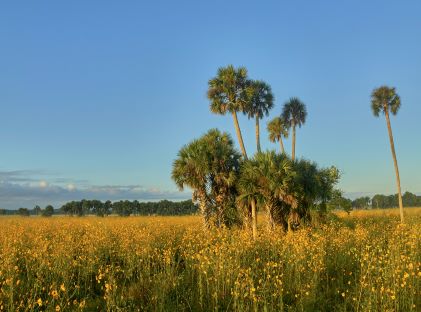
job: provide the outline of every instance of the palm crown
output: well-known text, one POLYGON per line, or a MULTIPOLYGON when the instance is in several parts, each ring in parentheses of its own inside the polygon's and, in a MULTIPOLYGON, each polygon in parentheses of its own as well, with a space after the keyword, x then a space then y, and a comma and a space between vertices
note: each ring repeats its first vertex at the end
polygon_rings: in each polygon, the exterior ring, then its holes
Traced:
POLYGON ((379 117, 380 112, 386 113, 390 110, 394 116, 396 115, 400 107, 401 103, 399 95, 396 93, 395 88, 391 88, 386 86, 382 86, 373 90, 371 96, 371 107, 374 115, 379 117))
POLYGON ((233 113, 239 111, 245 111, 247 104, 247 88, 249 87, 246 68, 242 67, 236 69, 231 65, 224 67, 218 68, 217 76, 208 82, 209 88, 207 94, 209 100, 211 101, 210 108, 213 113, 221 114, 223 115, 227 112, 233 113))
POLYGON ((272 142, 281 141, 279 140, 283 137, 288 138, 289 133, 284 121, 281 117, 275 117, 274 119, 270 121, 267 125, 267 129, 269 133, 269 140, 272 142))
POLYGON ((304 124, 306 119, 307 113, 306 108, 304 103, 297 98, 293 97, 284 105, 282 115, 283 120, 287 123, 289 127, 294 127, 292 126, 297 125, 300 127, 304 124))
POLYGON ((263 81, 255 80, 257 81, 250 81, 248 84, 247 92, 249 92, 249 96, 250 100, 246 109, 246 112, 249 118, 257 117, 257 118, 261 119, 264 115, 268 116, 270 109, 272 109, 274 104, 274 97, 272 93, 271 88, 268 84, 263 81))

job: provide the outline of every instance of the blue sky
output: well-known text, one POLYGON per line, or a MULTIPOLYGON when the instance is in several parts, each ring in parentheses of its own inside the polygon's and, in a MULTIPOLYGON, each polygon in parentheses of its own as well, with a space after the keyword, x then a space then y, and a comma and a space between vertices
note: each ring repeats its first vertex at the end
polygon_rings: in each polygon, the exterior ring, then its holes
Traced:
MULTIPOLYGON (((401 111, 392 120, 403 191, 421 192, 421 152, 419 120, 421 113, 421 1, 112 1, 38 1, 33 2, 1 2, 0 7, 0 102, 1 112, 0 135, 0 207, 12 208, 51 203, 58 205, 66 200, 86 198, 117 199, 124 198, 146 200, 187 198, 187 193, 179 193, 170 178, 171 164, 181 146, 215 126, 229 132, 236 140, 232 119, 228 116, 211 115, 206 97, 207 81, 214 76, 218 67, 230 64, 247 67, 251 78, 266 80, 272 87, 277 102, 270 117, 278 114, 288 97, 297 96, 307 104, 308 122, 297 132, 297 154, 325 166, 336 165, 344 173, 339 187, 349 195, 396 192, 395 180, 385 120, 373 116, 370 109, 370 94, 373 88, 386 84, 396 87, 402 99, 401 111)), ((249 155, 255 151, 253 122, 241 117, 240 123, 249 155)), ((279 148, 267 141, 267 133, 262 126, 262 148, 279 148)), ((290 140, 285 145, 290 151, 290 140)))

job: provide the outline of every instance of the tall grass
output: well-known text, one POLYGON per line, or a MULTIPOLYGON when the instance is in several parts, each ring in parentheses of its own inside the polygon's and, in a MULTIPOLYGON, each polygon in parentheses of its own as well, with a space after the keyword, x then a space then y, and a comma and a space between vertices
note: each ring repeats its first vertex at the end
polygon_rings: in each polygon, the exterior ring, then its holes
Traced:
POLYGON ((349 216, 342 214, 320 227, 302 229, 292 234, 265 232, 265 227, 261 225, 259 238, 254 242, 249 233, 238 229, 226 229, 204 232, 199 217, 180 217, 80 218, 60 217, 47 219, 9 217, 0 219, 0 311, 65 311, 74 310, 97 311, 324 311, 419 311, 421 307, 421 245, 421 210, 413 210, 406 225, 400 225, 396 211, 354 212, 349 216))

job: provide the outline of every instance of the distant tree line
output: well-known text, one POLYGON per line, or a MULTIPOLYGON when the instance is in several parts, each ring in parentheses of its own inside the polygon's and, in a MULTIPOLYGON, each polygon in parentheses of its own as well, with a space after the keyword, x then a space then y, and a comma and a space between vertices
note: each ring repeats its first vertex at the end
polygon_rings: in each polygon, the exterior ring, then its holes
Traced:
POLYGON ((30 209, 22 207, 16 210, 12 209, 6 209, 0 208, 0 215, 18 215, 22 216, 39 215, 44 217, 48 217, 52 216, 55 212, 54 207, 51 205, 47 205, 43 210, 40 206, 36 205, 33 209, 30 209))
POLYGON ((99 200, 84 200, 79 201, 72 201, 65 204, 59 209, 55 210, 53 206, 49 205, 42 209, 37 205, 32 209, 24 208, 20 208, 16 210, 0 208, 0 215, 17 215, 24 216, 37 215, 47 217, 51 216, 54 214, 62 214, 78 216, 90 215, 105 216, 112 214, 115 214, 120 216, 139 215, 163 215, 167 216, 174 215, 188 215, 198 213, 198 207, 190 200, 175 202, 164 200, 157 202, 144 202, 124 200, 114 202, 108 201, 103 202, 99 200))
MULTIPOLYGON (((399 199, 398 194, 390 195, 377 194, 370 198, 367 196, 363 197, 359 197, 352 201, 352 207, 355 209, 367 209, 371 208, 374 209, 378 209, 393 208, 398 207, 399 203, 399 199)), ((402 202, 404 207, 421 207, 421 196, 418 196, 410 192, 405 192, 402 197, 402 202)))
POLYGON ((60 208, 61 212, 68 215, 74 215, 81 216, 89 214, 93 214, 99 216, 105 216, 111 214, 116 214, 120 216, 139 215, 187 215, 196 213, 198 209, 196 205, 190 200, 178 202, 174 202, 166 200, 162 200, 158 202, 144 202, 124 200, 113 202, 109 201, 102 202, 98 200, 83 200, 79 201, 72 201, 65 204, 60 208))

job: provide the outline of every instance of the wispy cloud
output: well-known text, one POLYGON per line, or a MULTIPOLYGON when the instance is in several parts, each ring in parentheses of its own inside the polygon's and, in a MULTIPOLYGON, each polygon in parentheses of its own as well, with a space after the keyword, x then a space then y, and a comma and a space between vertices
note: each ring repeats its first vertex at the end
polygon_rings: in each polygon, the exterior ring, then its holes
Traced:
POLYGON ((0 171, 0 207, 11 209, 22 207, 26 207, 31 208, 35 205, 44 206, 48 204, 58 207, 68 201, 86 199, 113 200, 112 201, 125 199, 130 200, 152 201, 164 199, 175 200, 180 200, 189 198, 190 194, 186 192, 180 192, 169 190, 162 190, 158 188, 148 188, 141 185, 89 185, 87 181, 83 180, 74 180, 62 178, 53 178, 51 183, 43 178, 36 177, 46 175, 46 172, 36 171, 21 170, 19 171, 0 171))

